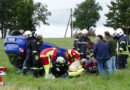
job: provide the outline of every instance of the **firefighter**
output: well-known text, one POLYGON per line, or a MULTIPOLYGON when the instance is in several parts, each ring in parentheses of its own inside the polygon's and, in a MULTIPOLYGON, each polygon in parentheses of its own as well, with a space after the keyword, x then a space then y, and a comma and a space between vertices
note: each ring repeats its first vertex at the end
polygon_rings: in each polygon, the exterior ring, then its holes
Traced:
POLYGON ((86 56, 86 52, 87 48, 88 48, 86 44, 88 44, 86 43, 90 41, 90 40, 87 35, 88 33, 88 32, 85 28, 82 32, 83 36, 79 39, 79 47, 80 51, 79 49, 80 54, 80 58, 85 58, 86 56))
POLYGON ((63 57, 67 60, 69 65, 73 63, 75 61, 80 59, 80 54, 78 53, 79 52, 73 49, 70 49, 66 51, 63 55, 63 57))
POLYGON ((24 33, 24 37, 25 36, 27 40, 27 44, 26 49, 27 47, 26 51, 26 55, 23 65, 23 70, 22 68, 23 75, 25 75, 28 69, 29 70, 30 69, 32 60, 32 56, 31 52, 30 41, 32 38, 32 32, 31 31, 27 31, 24 33))
POLYGON ((40 53, 40 57, 41 61, 44 66, 45 72, 45 77, 46 79, 53 78, 54 78, 52 74, 49 73, 49 72, 52 67, 52 63, 53 63, 55 58, 56 58, 57 55, 59 50, 58 47, 54 47, 56 48, 51 48, 45 49, 40 53))
POLYGON ((79 39, 80 39, 82 35, 82 31, 80 30, 78 30, 77 33, 77 35, 74 41, 74 49, 78 51, 80 50, 78 45, 79 39))
POLYGON ((51 73, 57 78, 62 76, 67 73, 68 67, 69 66, 65 63, 65 59, 63 57, 59 56, 56 61, 57 62, 53 63, 53 67, 51 69, 51 73))
POLYGON ((32 69, 33 73, 33 76, 37 78, 39 75, 42 76, 43 76, 44 70, 43 71, 43 66, 40 60, 40 51, 42 44, 42 33, 40 31, 36 31, 34 34, 34 36, 35 38, 31 40, 30 44, 31 42, 32 54, 33 65, 32 69))
POLYGON ((82 76, 82 75, 84 71, 84 70, 83 66, 86 65, 87 62, 85 62, 85 63, 79 60, 74 61, 69 67, 68 74, 71 78, 72 77, 82 76))
POLYGON ((125 69, 127 66, 127 59, 129 54, 128 47, 128 41, 124 35, 122 34, 124 34, 123 30, 119 29, 116 30, 117 36, 119 39, 117 42, 117 49, 116 49, 118 57, 117 58, 117 69, 125 69))

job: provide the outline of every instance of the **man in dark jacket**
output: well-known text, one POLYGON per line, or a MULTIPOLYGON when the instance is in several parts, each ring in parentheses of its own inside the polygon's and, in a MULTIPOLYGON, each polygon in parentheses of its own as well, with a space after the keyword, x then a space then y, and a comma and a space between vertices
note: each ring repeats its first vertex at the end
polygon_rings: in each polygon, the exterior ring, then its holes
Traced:
POLYGON ((87 42, 91 41, 90 40, 87 35, 88 33, 88 31, 86 29, 82 31, 83 36, 80 38, 79 43, 79 48, 80 50, 79 51, 81 60, 83 58, 86 58, 86 52, 88 47, 87 46, 87 42))
POLYGON ((73 45, 75 50, 79 51, 80 50, 78 45, 79 39, 80 39, 82 35, 82 31, 80 30, 78 30, 77 33, 76 37, 74 41, 74 45, 73 45))
POLYGON ((26 52, 26 56, 23 64, 23 68, 22 71, 23 75, 26 75, 26 72, 31 68, 32 64, 31 61, 32 63, 32 55, 31 51, 32 51, 30 44, 30 42, 32 39, 32 32, 30 31, 25 31, 24 36, 26 37, 27 41, 26 49, 27 47, 26 52))
POLYGON ((32 68, 33 72, 33 76, 37 78, 39 75, 42 76, 43 76, 44 70, 43 71, 43 66, 40 60, 40 51, 42 44, 42 34, 38 31, 36 31, 34 35, 36 37, 32 40, 31 41, 32 54, 33 66, 32 68))
POLYGON ((95 57, 97 61, 99 74, 105 73, 106 74, 107 74, 106 65, 106 61, 110 59, 110 48, 107 44, 103 43, 103 39, 101 35, 99 35, 96 39, 96 44, 94 46, 94 57, 95 57))

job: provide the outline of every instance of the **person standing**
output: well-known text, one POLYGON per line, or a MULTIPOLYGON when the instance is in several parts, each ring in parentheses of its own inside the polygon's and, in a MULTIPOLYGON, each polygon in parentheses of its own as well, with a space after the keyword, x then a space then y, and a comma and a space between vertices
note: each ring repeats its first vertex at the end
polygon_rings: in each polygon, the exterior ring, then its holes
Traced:
POLYGON ((26 75, 26 72, 30 69, 32 64, 31 65, 32 59, 32 55, 31 50, 30 41, 32 38, 32 32, 30 31, 25 31, 24 36, 25 36, 27 40, 26 51, 26 55, 23 65, 22 71, 23 75, 26 75))
POLYGON ((78 30, 77 33, 77 35, 74 41, 74 45, 73 45, 75 50, 79 51, 80 50, 78 45, 79 39, 80 39, 82 35, 82 31, 80 30, 78 30))
POLYGON ((108 45, 103 42, 103 37, 100 35, 99 34, 96 38, 96 44, 94 46, 94 51, 93 49, 94 55, 95 59, 96 58, 98 66, 98 70, 100 75, 105 73, 105 75, 107 75, 106 64, 107 60, 111 59, 110 58, 110 49, 108 45))
POLYGON ((80 50, 79 51, 81 60, 83 58, 86 58, 86 51, 88 47, 87 44, 90 40, 88 37, 88 32, 85 28, 82 32, 83 36, 79 39, 79 48, 80 50))
POLYGON ((109 32, 105 32, 104 35, 105 33, 105 38, 107 39, 106 44, 109 45, 110 49, 111 49, 111 53, 110 54, 111 58, 107 61, 108 71, 111 75, 113 70, 113 72, 116 72, 116 41, 115 40, 111 38, 111 36, 109 32))
POLYGON ((128 45, 128 41, 126 37, 125 38, 124 33, 122 29, 118 29, 116 30, 117 36, 119 39, 117 42, 117 49, 116 47, 117 55, 118 55, 117 58, 117 68, 120 69, 125 69, 127 66, 127 59, 129 54, 128 45))
POLYGON ((39 75, 42 76, 43 76, 44 70, 43 71, 43 66, 40 60, 40 50, 43 42, 42 41, 42 33, 38 31, 37 30, 34 34, 34 36, 35 38, 31 40, 30 44, 31 42, 32 54, 32 61, 33 59, 32 63, 33 67, 32 66, 33 76, 37 78, 39 75))

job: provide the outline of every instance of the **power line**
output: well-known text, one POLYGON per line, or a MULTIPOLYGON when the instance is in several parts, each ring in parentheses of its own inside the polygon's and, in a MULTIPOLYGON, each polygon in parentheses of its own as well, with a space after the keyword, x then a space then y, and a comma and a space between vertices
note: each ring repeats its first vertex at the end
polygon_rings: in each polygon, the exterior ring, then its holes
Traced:
POLYGON ((55 12, 66 11, 70 11, 71 9, 72 8, 68 9, 63 9, 57 10, 53 10, 50 12, 55 12))

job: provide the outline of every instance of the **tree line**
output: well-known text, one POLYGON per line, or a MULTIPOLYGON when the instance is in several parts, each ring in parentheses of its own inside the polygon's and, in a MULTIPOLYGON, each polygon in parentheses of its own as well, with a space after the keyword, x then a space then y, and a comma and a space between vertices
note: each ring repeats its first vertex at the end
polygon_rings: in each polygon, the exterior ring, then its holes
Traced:
MULTIPOLYGON (((112 0, 110 4, 111 5, 107 5, 109 9, 109 12, 104 15, 107 17, 106 24, 105 22, 104 26, 109 27, 111 27, 115 29, 120 28, 121 28, 126 32, 124 33, 130 34, 130 0, 112 0)), ((88 30, 92 27, 96 27, 96 23, 100 18, 100 12, 103 8, 101 7, 99 3, 96 3, 96 0, 86 0, 80 4, 77 5, 77 8, 75 8, 73 16, 75 17, 75 18, 74 22, 73 20, 74 28, 82 29, 86 28, 88 30)))
MULTIPOLYGON (((0 29, 2 33, 2 35, 3 39, 6 35, 7 30, 11 31, 14 30, 22 30, 27 31, 25 30, 30 30, 32 31, 36 29, 36 26, 40 25, 40 23, 42 23, 48 25, 49 23, 47 22, 48 18, 51 14, 47 9, 47 5, 39 2, 36 3, 35 4, 33 0, 0 0, 0 29)), ((100 12, 103 8, 101 7, 99 3, 96 2, 96 0, 85 0, 85 1, 77 5, 77 8, 74 9, 74 11, 73 15, 74 19, 73 24, 74 28, 82 29, 86 28, 88 30, 92 27, 96 27, 96 23, 100 18, 100 12)), ((115 28, 113 29, 122 28, 127 34, 129 33, 130 35, 130 0, 112 0, 109 6, 108 4, 109 12, 104 15, 107 17, 106 23, 103 26, 115 28)))
POLYGON ((30 30, 32 31, 36 29, 36 26, 40 25, 40 23, 47 24, 48 26, 48 21, 47 23, 48 18, 46 18, 52 14, 47 10, 47 5, 45 4, 39 3, 41 2, 34 3, 34 1, 32 0, 0 0, 0 29, 2 34, 2 38, 4 38, 6 36, 7 32, 8 29, 9 31, 16 30, 22 30, 27 31, 25 30, 30 30))

